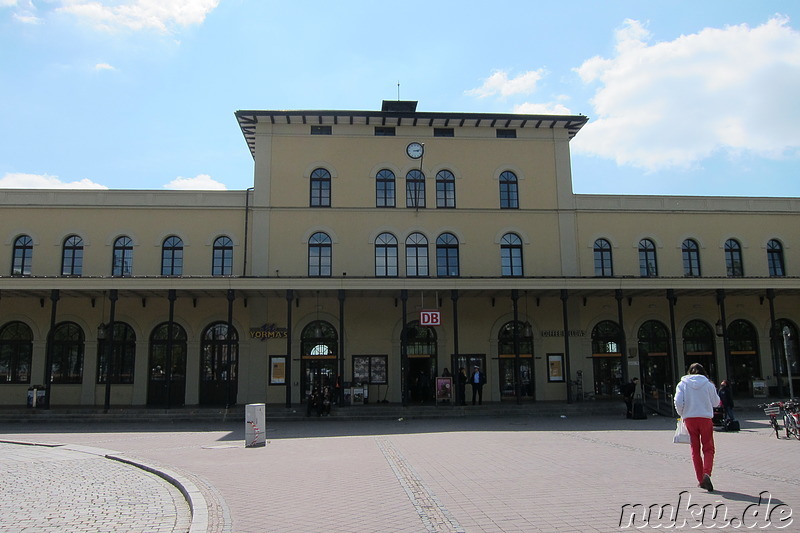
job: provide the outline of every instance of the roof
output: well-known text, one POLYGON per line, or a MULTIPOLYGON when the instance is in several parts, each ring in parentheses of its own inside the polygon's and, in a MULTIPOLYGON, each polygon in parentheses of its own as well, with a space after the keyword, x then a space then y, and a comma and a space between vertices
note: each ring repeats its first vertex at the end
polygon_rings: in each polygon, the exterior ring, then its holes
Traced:
POLYGON ((256 125, 260 122, 267 121, 273 124, 335 125, 340 124, 386 126, 464 127, 488 127, 508 129, 538 128, 563 129, 568 130, 569 138, 573 138, 588 121, 588 117, 581 115, 561 115, 451 112, 416 112, 416 101, 383 101, 382 111, 334 110, 237 110, 235 115, 253 157, 255 157, 255 135, 256 125))

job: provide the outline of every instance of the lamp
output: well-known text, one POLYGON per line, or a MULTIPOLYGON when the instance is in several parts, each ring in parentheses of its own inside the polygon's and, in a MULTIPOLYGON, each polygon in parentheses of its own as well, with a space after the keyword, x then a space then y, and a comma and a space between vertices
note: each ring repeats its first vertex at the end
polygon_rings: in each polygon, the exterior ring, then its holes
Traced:
POLYGON ((104 323, 102 323, 98 325, 97 330, 97 338, 100 340, 104 340, 106 339, 107 329, 107 325, 104 323))

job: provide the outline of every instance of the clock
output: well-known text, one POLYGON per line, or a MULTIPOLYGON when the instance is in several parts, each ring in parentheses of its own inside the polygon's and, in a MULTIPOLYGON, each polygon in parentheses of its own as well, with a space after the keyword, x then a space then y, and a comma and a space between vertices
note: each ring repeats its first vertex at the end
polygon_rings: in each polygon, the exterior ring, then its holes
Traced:
POLYGON ((407 150, 407 155, 413 159, 417 159, 421 158, 424 152, 424 145, 418 142, 411 142, 407 147, 406 152, 407 150))

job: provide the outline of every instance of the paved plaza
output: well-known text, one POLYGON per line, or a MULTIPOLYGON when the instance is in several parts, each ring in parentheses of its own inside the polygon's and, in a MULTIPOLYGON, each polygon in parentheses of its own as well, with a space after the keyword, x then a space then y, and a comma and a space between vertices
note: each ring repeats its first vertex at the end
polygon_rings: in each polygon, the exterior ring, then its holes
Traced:
POLYGON ((5 423, 0 428, 0 464, 3 474, 0 496, 0 532, 59 531, 325 532, 505 532, 612 531, 660 529, 690 530, 702 520, 705 527, 800 531, 800 485, 800 441, 774 438, 761 411, 743 412, 741 433, 716 433, 717 455, 713 478, 717 491, 710 494, 696 487, 688 446, 672 444, 674 419, 652 416, 642 421, 613 416, 530 416, 371 420, 304 419, 267 421, 267 446, 259 448, 244 448, 244 422, 210 423, 5 423))

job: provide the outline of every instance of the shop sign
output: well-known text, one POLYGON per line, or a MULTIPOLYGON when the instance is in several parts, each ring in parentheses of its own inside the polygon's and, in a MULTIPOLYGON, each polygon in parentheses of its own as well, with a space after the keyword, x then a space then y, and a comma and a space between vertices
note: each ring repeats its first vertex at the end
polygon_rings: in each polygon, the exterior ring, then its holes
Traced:
POLYGON ((439 326, 441 323, 440 311, 436 310, 423 310, 420 314, 420 324, 423 326, 439 326))
POLYGON ((260 327, 250 329, 250 335, 251 339, 262 340, 281 338, 288 338, 288 329, 283 327, 279 327, 275 324, 266 324, 266 323, 260 327))

